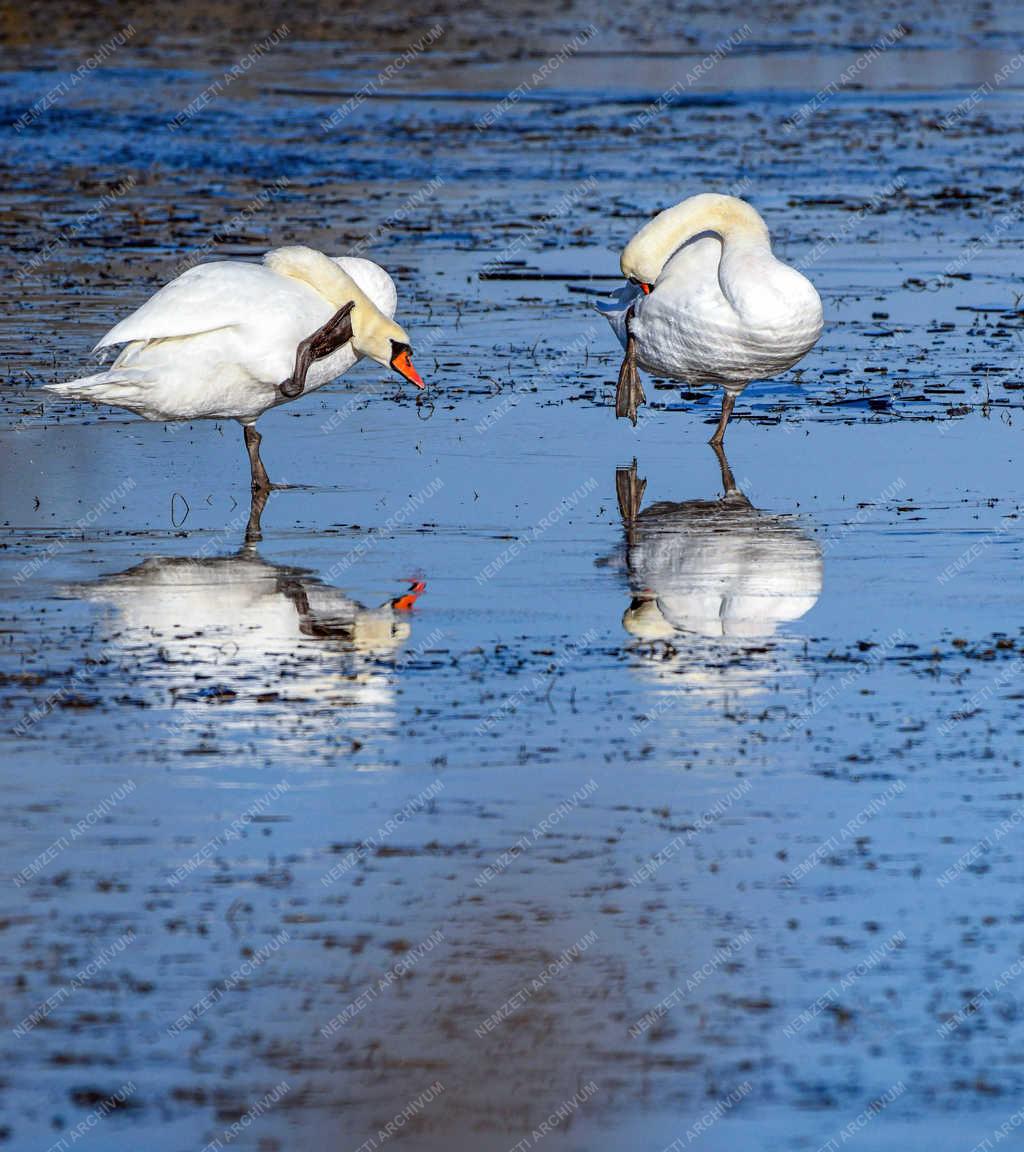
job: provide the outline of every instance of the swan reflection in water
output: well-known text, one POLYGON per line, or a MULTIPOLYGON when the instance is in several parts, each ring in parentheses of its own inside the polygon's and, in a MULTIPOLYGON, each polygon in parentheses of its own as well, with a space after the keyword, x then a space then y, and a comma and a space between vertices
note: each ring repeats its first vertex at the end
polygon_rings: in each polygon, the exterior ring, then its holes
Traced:
MULTIPOLYGON (((654 503, 641 510, 647 481, 638 477, 636 463, 616 471, 616 491, 626 537, 626 564, 632 599, 621 620, 625 629, 640 641, 665 642, 652 655, 693 684, 739 688, 758 666, 772 663, 772 648, 751 646, 749 640, 773 637, 780 625, 798 620, 816 604, 822 590, 823 564, 821 551, 794 517, 758 511, 737 487, 723 449, 716 447, 724 492, 720 499, 654 503), (745 650, 743 660, 721 659, 740 647, 745 650), (691 650, 686 658, 674 660, 687 645, 691 650)), ((763 666, 755 681, 770 670, 763 666)))
MULTIPOLYGON (((105 647, 110 658, 124 657, 131 668, 136 687, 151 689, 156 698, 148 703, 170 705, 169 725, 185 734, 211 717, 210 703, 271 705, 275 699, 300 697, 314 706, 304 709, 304 723, 349 735, 348 721, 365 729, 377 729, 393 716, 396 670, 401 666, 400 651, 411 633, 410 612, 427 585, 412 579, 406 591, 370 608, 301 567, 270 563, 258 554, 259 522, 265 498, 256 496, 244 545, 232 555, 152 557, 125 571, 73 589, 75 596, 113 609, 107 619, 105 647), (315 723, 321 705, 323 725, 315 723)), ((216 709, 217 725, 231 727, 231 709, 216 709)))

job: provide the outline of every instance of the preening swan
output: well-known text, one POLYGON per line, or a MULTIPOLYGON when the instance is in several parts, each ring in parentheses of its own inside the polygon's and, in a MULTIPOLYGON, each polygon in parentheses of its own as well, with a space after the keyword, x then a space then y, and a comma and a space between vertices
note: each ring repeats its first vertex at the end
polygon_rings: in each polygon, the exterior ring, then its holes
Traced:
POLYGON ((230 260, 194 266, 169 283, 101 339, 94 350, 125 345, 109 370, 46 388, 59 395, 122 407, 155 422, 234 418, 242 424, 250 465, 253 492, 272 487, 259 455, 260 436, 253 425, 264 411, 332 381, 364 356, 390 368, 420 388, 424 386, 412 363, 409 336, 393 319, 397 301, 396 288, 386 271, 367 259, 348 257, 332 258, 302 245, 268 251, 261 264, 230 260))
POLYGON ((615 294, 615 302, 598 304, 625 349, 616 395, 616 415, 630 418, 635 426, 637 406, 646 401, 636 366, 668 378, 721 385, 724 391, 720 421, 711 442, 721 444, 737 396, 749 382, 772 377, 796 364, 816 343, 822 328, 822 303, 812 284, 799 272, 774 258, 766 223, 750 205, 736 197, 707 193, 694 196, 658 214, 629 241, 620 258, 621 270, 630 283, 615 294))

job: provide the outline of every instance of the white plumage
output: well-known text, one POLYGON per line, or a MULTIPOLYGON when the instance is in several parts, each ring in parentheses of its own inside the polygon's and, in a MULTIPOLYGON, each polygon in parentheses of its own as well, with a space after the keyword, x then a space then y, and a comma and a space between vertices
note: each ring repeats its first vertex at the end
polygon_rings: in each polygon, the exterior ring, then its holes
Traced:
MULTIPOLYGON (((56 394, 125 408, 151 420, 235 419, 252 423, 266 410, 285 401, 276 386, 292 373, 297 346, 336 312, 333 302, 305 282, 280 273, 265 264, 223 261, 194 266, 159 290, 137 310, 112 328, 93 350, 125 345, 109 370, 46 388, 56 394)), ((389 320, 395 314, 397 289, 386 271, 367 259, 343 257, 334 259, 389 320)), ((350 369, 358 358, 350 343, 310 367, 305 392, 321 387, 350 369)))
POLYGON ((423 387, 411 361, 408 335, 393 319, 397 302, 397 289, 386 271, 367 259, 351 257, 330 258, 308 247, 294 246, 269 251, 261 264, 225 260, 193 267, 165 286, 100 340, 95 350, 122 345, 110 369, 46 388, 61 396, 125 408, 150 420, 236 419, 244 426, 254 491, 271 486, 259 457, 259 437, 252 426, 264 411, 295 397, 281 388, 293 380, 299 346, 315 337, 322 343, 294 394, 318 389, 347 371, 365 355, 423 387))
POLYGON ((750 205, 731 197, 703 193, 662 212, 639 231, 623 252, 620 266, 631 282, 609 301, 598 305, 626 350, 617 401, 618 413, 632 417, 644 397, 634 370, 637 364, 653 373, 694 384, 711 383, 724 387, 723 417, 713 441, 720 443, 736 396, 753 380, 770 378, 792 367, 813 347, 822 330, 822 307, 817 291, 802 274, 774 257, 765 223, 750 205))

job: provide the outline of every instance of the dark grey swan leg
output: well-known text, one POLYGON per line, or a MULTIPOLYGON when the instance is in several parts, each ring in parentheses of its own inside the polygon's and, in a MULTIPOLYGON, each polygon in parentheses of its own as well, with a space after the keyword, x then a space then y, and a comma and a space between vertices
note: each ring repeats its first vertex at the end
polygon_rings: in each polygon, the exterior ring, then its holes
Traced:
POLYGON ((723 443, 725 432, 735 405, 735 396, 726 390, 723 395, 720 420, 715 432, 708 442, 714 446, 719 446, 723 443))
POLYGON ((637 421, 637 408, 647 401, 640 379, 637 365, 636 342, 629 328, 629 323, 633 316, 634 310, 631 305, 626 317, 627 339, 625 353, 618 378, 616 396, 616 418, 628 417, 635 427, 637 421))
POLYGON ((243 430, 245 443, 250 462, 251 474, 251 490, 254 495, 269 492, 272 486, 260 456, 261 436, 253 425, 244 425, 243 430))
POLYGON ((350 314, 354 306, 354 301, 350 301, 341 307, 330 320, 299 344, 292 376, 279 384, 279 390, 286 399, 294 399, 303 392, 308 369, 315 360, 324 358, 352 339, 353 332, 350 314))

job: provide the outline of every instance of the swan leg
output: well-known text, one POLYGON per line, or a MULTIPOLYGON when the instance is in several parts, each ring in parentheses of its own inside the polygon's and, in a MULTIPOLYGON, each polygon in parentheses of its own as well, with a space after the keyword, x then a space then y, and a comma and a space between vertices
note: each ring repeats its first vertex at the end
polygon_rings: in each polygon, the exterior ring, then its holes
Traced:
POLYGON ((723 442, 726 429, 733 411, 735 400, 735 394, 724 390, 723 395, 720 420, 715 432, 708 442, 714 446, 720 446, 723 442))
POLYGON ((314 361, 326 357, 352 339, 353 331, 350 313, 354 306, 354 301, 350 301, 337 311, 331 319, 300 343, 297 349, 293 375, 279 384, 279 390, 286 399, 294 399, 303 392, 308 369, 314 361))
POLYGON ((251 488, 254 498, 259 494, 269 492, 272 486, 261 459, 259 450, 261 441, 261 437, 254 426, 246 424, 243 428, 245 443, 249 458, 251 471, 251 488))
POLYGON ((633 315, 632 306, 627 313, 626 323, 627 329, 627 340, 625 353, 618 378, 616 396, 616 418, 629 417, 634 427, 637 422, 637 407, 647 402, 638 371, 635 339, 629 329, 629 322, 633 315))
POLYGON ((630 526, 638 517, 647 481, 637 476, 637 463, 634 457, 630 468, 620 468, 616 470, 615 482, 619 511, 624 525, 630 526))

